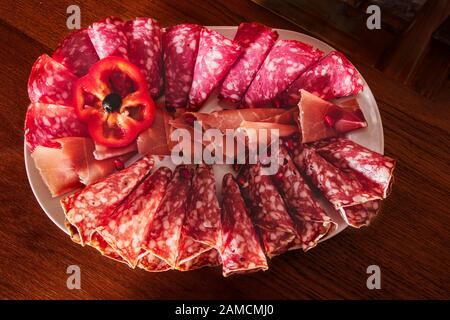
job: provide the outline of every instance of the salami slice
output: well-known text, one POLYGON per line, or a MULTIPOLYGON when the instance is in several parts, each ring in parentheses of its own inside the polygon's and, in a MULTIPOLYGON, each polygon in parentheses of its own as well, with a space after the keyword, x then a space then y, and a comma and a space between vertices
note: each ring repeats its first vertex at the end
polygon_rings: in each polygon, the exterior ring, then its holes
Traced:
POLYGON ((216 32, 207 28, 203 28, 201 32, 200 37, 192 84, 189 94, 189 104, 191 108, 196 110, 200 108, 227 73, 241 53, 241 48, 238 44, 216 32))
POLYGON ((261 164, 245 166, 240 174, 240 179, 244 179, 245 182, 242 189, 242 193, 248 204, 251 209, 253 220, 261 236, 266 254, 270 257, 280 254, 290 249, 294 249, 299 238, 294 224, 286 208, 281 196, 272 182, 270 176, 263 173, 261 164))
POLYGON ((382 197, 386 198, 389 192, 393 179, 393 171, 395 167, 395 160, 364 147, 346 138, 333 138, 328 140, 322 141, 320 145, 317 145, 317 152, 323 157, 336 166, 344 170, 348 169, 354 172, 360 180, 367 179, 373 184, 372 188, 382 197))
POLYGON ((150 272, 159 272, 166 271, 171 269, 171 266, 166 263, 166 262, 155 256, 149 253, 141 258, 138 263, 138 267, 150 272))
POLYGON ((312 182, 324 195, 331 204, 338 210, 343 207, 347 207, 365 203, 369 201, 382 199, 381 195, 377 194, 376 190, 365 184, 366 180, 356 179, 352 176, 336 167, 325 159, 313 148, 305 145, 301 150, 295 149, 295 155, 293 159, 296 165, 310 178, 312 182))
POLYGON ((222 194, 223 198, 222 207, 222 225, 223 239, 222 246, 223 274, 225 277, 233 274, 243 273, 268 269, 268 264, 254 227, 243 199, 240 193, 239 187, 231 174, 226 174, 223 179, 222 188, 222 194))
POLYGON ((369 225, 373 221, 377 215, 380 209, 381 205, 381 200, 373 200, 375 201, 370 201, 362 204, 349 207, 341 208, 340 212, 346 223, 353 227, 358 228, 369 225))
POLYGON ((146 235, 146 229, 150 224, 157 210, 164 195, 172 173, 167 167, 161 167, 156 171, 145 179, 114 211, 111 215, 105 217, 101 226, 96 229, 99 235, 127 262, 130 267, 135 268, 141 255, 145 253, 141 247, 146 235))
POLYGON ((332 51, 302 74, 277 100, 279 105, 286 106, 298 104, 299 98, 299 90, 303 89, 326 100, 353 95, 357 93, 363 89, 363 83, 356 69, 347 59, 342 53, 336 51, 332 51))
POLYGON ((280 165, 278 173, 272 177, 278 187, 282 195, 288 209, 296 225, 298 234, 300 235, 302 249, 306 251, 316 246, 318 241, 336 226, 331 219, 321 207, 318 201, 300 173, 295 166, 285 148, 280 148, 280 165))
POLYGON ((279 40, 273 47, 266 58, 263 64, 257 73, 244 98, 244 106, 253 108, 262 107, 268 107, 274 104, 273 101, 280 93, 287 89, 290 84, 311 65, 322 57, 323 52, 299 41, 293 40, 279 40))
POLYGON ((39 57, 34 64, 31 71, 28 82, 28 94, 32 103, 38 102, 51 104, 55 104, 67 106, 71 106, 71 92, 74 83, 78 78, 64 66, 47 55, 45 54, 39 57))
POLYGON ((128 47, 125 27, 125 23, 119 18, 113 17, 109 17, 105 19, 94 23, 88 28, 88 34, 97 53, 100 59, 110 56, 116 56, 128 59, 128 47))
POLYGON ((123 259, 106 241, 100 236, 96 233, 94 233, 91 238, 90 241, 89 245, 94 248, 98 250, 101 254, 111 259, 124 263, 126 263, 123 259))
POLYGON ((238 43, 243 48, 243 52, 233 66, 221 85, 219 96, 220 99, 236 103, 241 101, 246 91, 278 37, 278 33, 270 28, 258 23, 250 23, 244 22, 239 25, 234 41, 238 43))
POLYGON ((194 24, 183 24, 170 27, 166 31, 163 37, 164 53, 165 89, 165 101, 166 107, 170 109, 177 108, 186 107, 188 102, 189 91, 191 87, 193 78, 195 63, 197 55, 199 38, 202 27, 194 24))
POLYGON ((189 166, 181 165, 176 168, 172 179, 168 186, 164 197, 147 232, 147 238, 143 245, 143 248, 166 262, 171 266, 175 266, 177 261, 179 242, 183 223, 185 216, 188 203, 188 197, 191 184, 192 168, 189 166))
POLYGON ((212 267, 217 266, 221 264, 221 260, 219 252, 214 248, 200 254, 193 258, 177 266, 177 270, 182 271, 189 271, 205 267, 212 267))
POLYGON ((182 230, 179 246, 179 251, 177 264, 180 265, 213 248, 219 250, 221 238, 220 209, 216 194, 214 171, 211 166, 200 164, 195 170, 192 180, 191 194, 187 211, 182 230))
POLYGON ((25 134, 25 140, 30 151, 33 152, 37 146, 56 148, 60 147, 59 143, 53 140, 56 139, 66 137, 85 137, 89 135, 85 124, 80 121, 76 115, 73 108, 59 105, 39 103, 33 103, 29 105, 26 115, 24 128, 25 134))
POLYGON ((163 68, 162 57, 162 34, 160 25, 156 20, 149 18, 137 18, 133 20, 127 21, 125 25, 126 35, 128 39, 128 53, 130 61, 140 68, 147 81, 149 93, 153 98, 157 98, 161 93, 163 82, 162 72, 163 68))
POLYGON ((57 49, 53 53, 51 57, 66 67, 70 71, 77 76, 80 77, 88 73, 89 67, 99 60, 99 58, 89 36, 87 29, 81 29, 81 30, 70 33, 60 44, 57 49))
POLYGON ((113 211, 133 190, 144 178, 152 168, 154 163, 152 158, 144 157, 129 167, 105 178, 98 182, 90 185, 75 194, 69 196, 61 201, 65 214, 67 222, 71 225, 70 230, 76 231, 76 237, 82 245, 89 244, 92 235, 97 227, 101 226, 104 218, 110 215, 113 211))

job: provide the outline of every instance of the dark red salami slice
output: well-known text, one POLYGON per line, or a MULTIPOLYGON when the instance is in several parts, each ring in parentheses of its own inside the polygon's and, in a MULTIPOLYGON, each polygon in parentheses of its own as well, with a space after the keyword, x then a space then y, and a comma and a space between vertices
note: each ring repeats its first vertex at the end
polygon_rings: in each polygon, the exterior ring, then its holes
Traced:
POLYGON ((159 208, 156 213, 147 233, 147 238, 142 247, 151 253, 165 261, 170 265, 175 267, 177 260, 179 243, 182 227, 186 212, 188 203, 188 198, 191 185, 192 168, 189 166, 181 165, 176 168, 173 177, 167 188, 166 193, 159 208))
POLYGON ((149 93, 154 98, 158 97, 161 93, 163 83, 162 44, 162 34, 160 25, 156 20, 149 18, 137 18, 133 20, 127 21, 125 25, 126 35, 128 39, 128 53, 130 61, 140 68, 141 71, 147 80, 149 93))
POLYGON ((62 41, 52 55, 53 59, 54 59, 63 65, 74 74, 80 77, 86 74, 91 66, 92 65, 99 60, 99 58, 95 50, 89 37, 87 28, 71 33, 62 41))
POLYGON ((327 200, 338 210, 343 207, 347 207, 365 203, 372 200, 377 200, 382 198, 369 186, 365 185, 365 180, 361 181, 334 166, 320 155, 317 151, 312 148, 304 145, 303 148, 295 150, 295 155, 293 159, 296 165, 310 178, 312 182, 324 195, 327 200))
POLYGON ((141 247, 146 237, 146 229, 150 224, 156 212, 165 193, 167 186, 172 175, 170 168, 162 167, 146 178, 111 214, 103 219, 102 225, 96 229, 97 233, 128 263, 130 267, 135 268, 140 257, 145 253, 141 247))
POLYGON ((244 106, 256 108, 259 107, 268 107, 274 104, 273 101, 278 95, 288 88, 291 83, 311 65, 317 61, 323 55, 322 51, 316 49, 311 46, 295 40, 279 40, 273 47, 266 58, 263 64, 257 73, 244 98, 244 106))
POLYGON ((196 110, 200 108, 230 69, 241 53, 241 48, 238 44, 216 32, 207 28, 203 28, 201 32, 200 37, 192 84, 189 95, 189 104, 191 108, 196 110))
POLYGON ((221 260, 219 252, 214 248, 204 252, 192 259, 188 260, 182 264, 177 266, 177 270, 182 271, 188 271, 197 269, 205 267, 212 267, 217 266, 221 264, 221 260))
POLYGON ((78 78, 64 66, 47 55, 45 54, 39 57, 34 64, 31 71, 28 82, 28 94, 32 103, 38 102, 45 103, 71 106, 71 95, 73 84, 78 78))
POLYGON ((125 169, 107 177, 96 183, 88 186, 82 190, 66 198, 61 201, 65 214, 67 222, 71 225, 70 230, 77 230, 77 237, 82 245, 89 244, 92 235, 97 227, 101 226, 104 218, 110 215, 113 211, 133 190, 144 178, 152 168, 154 163, 152 158, 145 157, 125 169))
POLYGON ((245 181, 242 189, 242 193, 251 209, 253 221, 257 227, 262 239, 266 254, 270 257, 280 254, 290 249, 294 249, 296 242, 299 238, 294 224, 286 208, 281 196, 272 182, 270 176, 263 173, 261 164, 245 166, 239 176, 245 181))
POLYGON ((302 249, 306 251, 316 246, 317 242, 336 226, 322 208, 304 179, 298 171, 287 152, 284 148, 280 148, 280 165, 278 173, 272 177, 278 187, 282 195, 288 209, 297 227, 297 231, 300 236, 302 249))
POLYGON ((211 166, 201 164, 196 167, 192 181, 191 194, 187 211, 182 230, 179 246, 179 251, 177 264, 180 265, 213 248, 220 250, 221 233, 220 214, 220 209, 216 194, 214 171, 211 166))
POLYGON ((278 105, 286 106, 298 104, 299 98, 299 90, 303 89, 326 100, 341 97, 349 96, 357 93, 363 89, 363 84, 358 72, 342 53, 334 51, 331 52, 302 74, 277 100, 278 105))
POLYGON ((225 78, 220 88, 219 98, 231 102, 236 103, 241 101, 246 91, 266 57, 278 38, 278 33, 270 28, 258 23, 248 23, 244 22, 239 25, 234 41, 238 43, 244 50, 225 78))
POLYGON ((380 209, 381 205, 381 200, 373 200, 375 201, 370 201, 363 204, 342 208, 341 207, 340 212, 346 223, 353 227, 358 228, 369 225, 377 215, 380 209))
POLYGON ((166 271, 171 269, 171 266, 166 263, 166 262, 155 256, 149 253, 141 258, 138 263, 138 267, 150 272, 159 272, 166 271))
POLYGON ((125 32, 125 23, 119 18, 113 17, 109 17, 105 19, 94 23, 88 28, 88 33, 94 47, 100 59, 110 56, 116 56, 128 59, 128 49, 127 38, 125 32))
POLYGON ((386 198, 390 190, 393 178, 393 171, 395 167, 395 160, 364 147, 348 139, 342 138, 333 138, 321 142, 321 145, 317 145, 317 150, 320 155, 338 167, 344 170, 348 169, 359 175, 358 179, 368 179, 374 186, 372 187, 381 197, 386 198))
POLYGON ((222 206, 222 225, 223 235, 222 250, 223 274, 225 277, 230 275, 268 269, 268 265, 257 235, 244 201, 240 193, 239 187, 231 174, 226 174, 223 179, 222 190, 223 199, 222 206))
POLYGON ((189 93, 192 83, 196 58, 197 56, 199 38, 202 27, 194 24, 183 24, 170 27, 166 31, 163 37, 164 53, 165 89, 165 103, 167 108, 179 108, 187 106, 189 93))
POLYGON ((76 115, 73 108, 59 105, 39 103, 32 103, 28 108, 25 121, 25 140, 30 151, 33 152, 37 146, 42 146, 55 148, 59 148, 61 144, 52 140, 64 137, 85 137, 89 135, 85 124, 80 121, 76 115))

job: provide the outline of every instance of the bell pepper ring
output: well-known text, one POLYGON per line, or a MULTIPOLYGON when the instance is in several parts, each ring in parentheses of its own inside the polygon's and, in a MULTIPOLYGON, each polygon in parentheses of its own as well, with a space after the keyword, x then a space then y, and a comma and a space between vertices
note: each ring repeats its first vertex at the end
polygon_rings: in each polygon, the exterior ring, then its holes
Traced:
POLYGON ((134 141, 141 132, 151 126, 154 120, 155 104, 148 93, 146 80, 140 71, 135 65, 120 57, 107 57, 94 64, 90 69, 89 73, 76 81, 73 91, 73 102, 76 113, 80 120, 87 124, 89 133, 94 141, 99 144, 110 147, 124 147, 134 141))

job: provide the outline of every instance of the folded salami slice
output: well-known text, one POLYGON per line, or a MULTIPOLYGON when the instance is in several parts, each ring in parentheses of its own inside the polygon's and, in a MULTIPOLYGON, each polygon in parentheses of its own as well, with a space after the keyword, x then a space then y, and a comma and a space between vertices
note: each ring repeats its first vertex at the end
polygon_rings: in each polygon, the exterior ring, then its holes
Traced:
POLYGON ((130 267, 135 268, 141 256, 146 255, 144 251, 141 247, 145 239, 147 228, 151 223, 163 197, 172 174, 171 170, 165 167, 161 167, 143 181, 111 214, 103 219, 102 225, 96 228, 96 232, 127 262, 130 267))
POLYGON ((78 78, 64 66, 52 58, 45 54, 39 57, 34 64, 31 71, 28 82, 28 94, 32 103, 38 102, 58 105, 71 106, 71 95, 73 84, 78 78))
POLYGON ((88 33, 94 47, 100 59, 110 56, 116 56, 128 59, 128 47, 125 27, 125 23, 119 18, 113 17, 109 17, 105 19, 94 23, 88 28, 88 33))
POLYGON ((343 218, 347 224, 353 227, 358 228, 369 225, 377 215, 380 209, 381 205, 381 200, 373 200, 375 201, 370 201, 362 204, 349 207, 342 208, 339 210, 343 218))
POLYGON ((242 193, 252 213, 252 218, 260 233, 266 254, 270 257, 280 254, 290 249, 294 249, 298 243, 299 236, 297 233, 296 228, 285 206, 283 199, 272 182, 270 176, 263 173, 261 164, 245 166, 240 173, 240 180, 243 180, 242 189, 242 193))
POLYGON ((280 165, 278 173, 273 176, 273 180, 278 187, 282 195, 288 209, 296 225, 298 234, 300 235, 302 249, 306 251, 316 246, 318 242, 322 237, 326 236, 329 231, 336 226, 331 219, 322 208, 304 179, 295 166, 285 148, 280 148, 280 165))
POLYGON ((241 47, 235 42, 208 28, 203 28, 201 32, 200 37, 192 84, 189 94, 189 105, 191 109, 197 110, 200 108, 227 73, 241 53, 241 47))
POLYGON ((161 93, 163 84, 162 41, 162 34, 160 25, 156 20, 149 18, 135 18, 137 19, 127 21, 125 25, 126 34, 128 41, 128 53, 130 61, 140 68, 147 81, 149 93, 153 98, 157 98, 161 93))
POLYGON ((166 262, 155 256, 149 253, 148 253, 140 259, 138 263, 138 267, 150 272, 161 272, 166 271, 171 269, 171 266, 166 263, 166 262))
POLYGON ((231 174, 226 174, 223 179, 222 190, 223 201, 222 204, 222 229, 223 234, 222 251, 223 273, 224 277, 234 274, 263 270, 267 270, 268 266, 266 258, 260 244, 259 239, 250 217, 244 201, 240 193, 239 187, 231 174))
POLYGON ((164 55, 165 87, 165 103, 167 108, 179 108, 187 106, 189 93, 192 83, 196 58, 198 50, 198 45, 200 34, 202 27, 194 24, 183 24, 170 27, 166 31, 163 37, 164 55))
MULTIPOLYGON (((123 259, 106 241, 100 236, 96 233, 94 233, 91 238, 90 241, 89 245, 94 248, 98 250, 101 254, 111 259, 115 260, 119 262, 126 263, 123 259)), ((76 241, 74 241, 78 243, 80 242, 76 241)))
POLYGON ((53 140, 56 139, 66 137, 88 137, 88 131, 86 125, 78 119, 73 108, 54 104, 34 103, 29 105, 27 110, 24 129, 27 146, 32 153, 37 146, 56 148, 60 147, 59 143, 53 140))
POLYGON ((316 147, 317 151, 321 156, 341 169, 349 169, 355 173, 360 180, 367 179, 374 185, 372 187, 381 197, 386 198, 389 192, 393 179, 393 171, 395 167, 395 160, 364 147, 346 138, 332 138, 332 139, 321 141, 316 147))
POLYGON ((53 53, 51 57, 63 65, 74 74, 80 77, 86 74, 92 65, 99 60, 99 58, 89 36, 87 29, 81 29, 81 30, 70 33, 60 44, 57 49, 53 53))
POLYGON ((302 74, 277 100, 277 105, 288 106, 297 104, 299 100, 299 90, 303 89, 326 100, 353 95, 357 93, 363 89, 363 83, 356 69, 347 59, 342 53, 336 51, 332 51, 302 74))
POLYGON ((82 190, 65 198, 61 202, 67 221, 70 226, 69 230, 74 233, 71 238, 78 238, 81 245, 89 244, 92 235, 97 227, 102 225, 104 218, 110 215, 117 206, 120 205, 149 172, 153 166, 154 162, 152 158, 144 157, 129 167, 112 175, 111 175, 96 183, 88 186, 82 190))
POLYGON ((305 145, 302 147, 298 147, 294 152, 295 155, 293 159, 295 164, 309 177, 314 185, 323 193, 325 197, 334 207, 337 211, 341 208, 365 203, 369 201, 382 199, 382 196, 370 186, 366 184, 366 180, 356 179, 351 175, 333 165, 320 155, 316 150, 311 147, 305 145))
POLYGON ((195 170, 192 180, 192 185, 189 203, 184 221, 178 251, 179 249, 177 265, 181 265, 205 252, 214 248, 214 250, 220 250, 221 233, 220 214, 220 209, 216 194, 214 171, 211 166, 200 164, 195 170))
POLYGON ((270 28, 258 23, 249 23, 245 22, 240 24, 234 39, 243 49, 243 52, 233 66, 224 80, 220 88, 219 99, 236 103, 241 101, 246 91, 278 37, 278 33, 270 28))
POLYGON ((266 58, 263 64, 257 73, 244 98, 244 106, 253 108, 264 107, 268 107, 274 104, 273 101, 278 95, 288 88, 291 83, 311 65, 322 57, 323 52, 299 41, 293 40, 279 40, 273 47, 266 58))
POLYGON ((190 166, 180 165, 175 170, 173 177, 168 186, 164 197, 159 208, 156 213, 153 220, 148 229, 146 239, 143 244, 143 248, 166 262, 171 266, 175 267, 177 262, 179 242, 183 223, 187 209, 189 193, 191 185, 192 169, 190 166))
POLYGON ((189 271, 205 267, 212 267, 217 266, 221 264, 221 260, 220 256, 219 251, 214 248, 204 252, 192 259, 188 260, 181 264, 177 266, 177 270, 182 271, 189 271))

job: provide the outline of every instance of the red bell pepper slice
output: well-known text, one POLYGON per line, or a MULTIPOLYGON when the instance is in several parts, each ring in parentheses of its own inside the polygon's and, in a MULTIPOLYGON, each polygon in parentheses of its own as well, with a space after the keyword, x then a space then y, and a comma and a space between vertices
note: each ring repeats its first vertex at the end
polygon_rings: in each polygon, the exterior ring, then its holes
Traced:
POLYGON ((87 124, 89 132, 95 142, 110 147, 124 147, 134 141, 139 133, 151 126, 154 120, 155 106, 154 102, 148 93, 146 80, 140 71, 135 65, 120 57, 108 57, 99 61, 92 66, 87 74, 77 81, 73 90, 73 101, 76 113, 81 120, 87 124))

